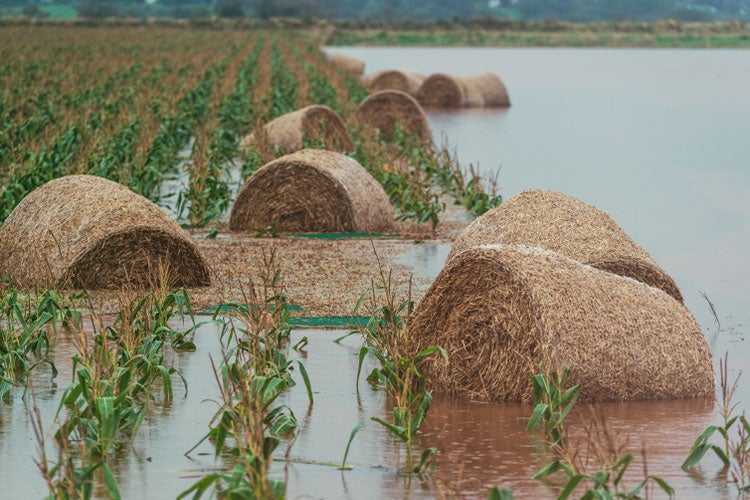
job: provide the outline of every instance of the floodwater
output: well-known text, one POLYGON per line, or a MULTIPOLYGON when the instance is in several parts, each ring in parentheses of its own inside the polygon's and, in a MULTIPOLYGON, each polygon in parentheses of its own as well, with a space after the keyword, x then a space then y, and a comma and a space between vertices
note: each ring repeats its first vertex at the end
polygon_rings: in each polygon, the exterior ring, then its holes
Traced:
MULTIPOLYGON (((429 116, 436 137, 446 136, 464 164, 474 163, 487 175, 498 169, 501 192, 506 198, 528 188, 547 188, 571 194, 610 213, 676 280, 708 338, 716 362, 729 350, 730 378, 749 366, 750 268, 746 262, 750 236, 750 51, 583 49, 432 49, 336 48, 342 52, 365 60, 369 71, 392 68, 463 75, 494 71, 505 80, 514 106, 508 110, 477 110, 429 116), (713 301, 720 321, 716 324, 700 291, 713 301)), ((439 448, 438 466, 432 477, 407 481, 399 472, 405 461, 404 449, 371 417, 388 418, 386 396, 362 381, 358 395, 355 380, 360 340, 353 336, 339 345, 332 342, 342 331, 294 330, 292 343, 304 335, 310 338, 303 357, 316 395, 311 408, 301 382, 283 397, 300 421, 300 433, 290 452, 291 464, 274 463, 273 475, 288 478, 288 498, 429 498, 456 495, 469 498, 485 498, 494 484, 512 488, 518 498, 553 498, 560 487, 532 481, 531 476, 552 459, 537 433, 524 430, 532 408, 523 405, 477 404, 436 397, 419 437, 420 446, 439 448), (346 472, 338 470, 351 429, 361 420, 368 422, 354 440, 347 462, 355 467, 346 472)), ((219 398, 209 356, 219 357, 217 329, 209 324, 196 333, 197 352, 176 354, 175 363, 189 381, 186 397, 176 381, 175 399, 170 405, 152 409, 134 443, 113 461, 125 498, 173 498, 203 475, 226 463, 215 461, 206 443, 187 456, 182 455, 205 434, 219 398)), ((636 456, 628 483, 633 485, 642 468, 644 453, 649 474, 663 477, 677 490, 677 498, 735 498, 734 488, 715 478, 720 465, 710 456, 698 472, 687 474, 679 468, 696 436, 717 418, 712 402, 701 399, 597 405, 571 417, 567 427, 584 456, 590 413, 601 411, 619 443, 636 456)), ((4 471, 0 498, 43 497, 46 488, 35 467, 36 445, 28 415, 31 398, 17 390, 12 401, 0 403, 0 470, 4 471)), ((71 341, 59 340, 55 354, 61 374, 53 385, 43 367, 33 375, 36 398, 49 431, 63 389, 70 381, 71 341)), ((449 250, 448 244, 415 246, 414 252, 397 258, 421 276, 436 276, 449 250)), ((737 397, 741 410, 750 408, 749 373, 741 379, 737 397)))

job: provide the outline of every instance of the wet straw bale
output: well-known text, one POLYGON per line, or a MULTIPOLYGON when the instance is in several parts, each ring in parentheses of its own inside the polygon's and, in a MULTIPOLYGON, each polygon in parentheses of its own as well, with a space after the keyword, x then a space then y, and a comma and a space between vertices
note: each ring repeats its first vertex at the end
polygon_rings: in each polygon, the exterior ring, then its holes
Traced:
POLYGON ((13 282, 23 288, 48 287, 60 284, 88 290, 154 286, 159 284, 159 277, 168 276, 168 286, 202 286, 210 284, 208 267, 189 236, 155 204, 117 183, 98 177, 86 175, 70 175, 50 181, 27 195, 12 212, 0 230, 0 258, 13 282))
POLYGON ((487 244, 519 244, 544 248, 551 250, 593 267, 632 278, 663 290, 682 303, 683 297, 675 282, 651 257, 645 250, 635 243, 607 213, 564 194, 542 190, 533 190, 518 194, 475 220, 457 238, 449 255, 449 259, 469 247, 487 244))
POLYGON ((510 102, 506 87, 500 78, 496 75, 492 73, 486 73, 481 75, 468 77, 464 78, 463 81, 467 88, 476 89, 480 95, 484 107, 510 107, 510 102))
POLYGON ((421 86, 416 95, 417 100, 425 107, 439 109, 455 109, 469 107, 482 107, 485 105, 483 95, 477 87, 463 79, 444 74, 434 74, 427 78, 421 86))
POLYGON ((361 60, 338 53, 329 56, 329 60, 333 65, 346 71, 356 78, 360 78, 363 76, 365 69, 365 62, 361 60))
POLYGON ((267 164, 254 173, 242 186, 233 205, 230 218, 230 228, 235 231, 273 227, 278 230, 290 232, 332 232, 389 233, 395 231, 393 209, 381 185, 355 160, 342 154, 330 151, 307 149, 280 158, 267 164))
POLYGON ((370 96, 357 107, 354 114, 354 120, 359 123, 361 127, 376 129, 386 137, 392 137, 399 124, 407 135, 415 136, 424 141, 431 140, 432 134, 425 114, 418 102, 412 97, 404 92, 391 90, 378 92, 370 96))
POLYGON ((397 90, 415 96, 425 79, 425 75, 416 72, 397 70, 384 70, 367 76, 363 79, 370 92, 377 92, 385 90, 397 90))
MULTIPOLYGON (((337 113, 331 108, 321 105, 312 105, 278 117, 265 125, 264 130, 266 139, 271 146, 278 147, 285 153, 296 152, 304 147, 305 140, 321 141, 326 148, 337 151, 351 151, 354 147, 351 137, 337 113)), ((242 140, 241 148, 244 149, 254 142, 255 138, 252 134, 242 140)))
POLYGON ((444 346, 449 356, 448 364, 437 358, 427 359, 422 367, 430 387, 437 392, 483 401, 530 401, 532 389, 530 380, 543 358, 548 371, 571 367, 570 383, 581 385, 581 399, 591 401, 614 401, 713 396, 714 384, 711 354, 697 322, 682 304, 662 291, 634 280, 596 269, 548 250, 512 245, 488 245, 471 248, 460 253, 448 262, 410 318, 406 337, 409 351, 415 352, 432 345, 444 346))
POLYGON ((490 72, 481 75, 462 78, 451 76, 446 74, 438 73, 426 78, 415 96, 424 107, 442 109, 453 109, 469 107, 508 107, 510 103, 506 89, 500 78, 490 72))

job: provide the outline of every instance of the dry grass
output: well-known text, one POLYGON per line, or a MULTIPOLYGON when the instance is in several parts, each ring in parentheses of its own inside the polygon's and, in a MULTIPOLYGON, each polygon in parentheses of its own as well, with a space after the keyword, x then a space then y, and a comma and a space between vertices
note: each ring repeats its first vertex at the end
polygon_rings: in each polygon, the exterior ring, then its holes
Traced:
POLYGON ((280 148, 284 153, 291 153, 302 149, 306 141, 313 141, 321 143, 328 149, 339 151, 351 151, 354 146, 351 138, 347 130, 337 113, 331 108, 321 105, 311 105, 281 116, 266 124, 260 137, 255 134, 251 134, 244 139, 239 147, 244 150, 251 146, 256 147, 259 141, 265 141, 267 146, 280 148))
POLYGON ((424 368, 426 376, 436 391, 482 401, 531 401, 531 378, 541 358, 549 370, 558 371, 571 366, 570 384, 581 386, 581 398, 592 401, 655 399, 706 396, 713 395, 713 374, 710 352, 697 322, 682 304, 662 291, 644 284, 587 266, 547 250, 509 245, 490 245, 471 248, 453 257, 446 265, 411 318, 409 338, 415 339, 414 353, 430 345, 441 345, 449 352, 449 367, 428 360, 424 368))
POLYGON ((395 230, 393 209, 382 187, 356 160, 339 153, 322 150, 306 149, 280 158, 262 167, 248 179, 237 194, 230 217, 230 228, 234 231, 272 227, 279 231, 300 232, 338 232, 391 233, 395 230))
POLYGON ((534 190, 525 192, 513 197, 474 221, 456 240, 449 258, 472 246, 487 244, 518 244, 546 248, 588 265, 637 280, 662 289, 681 302, 683 298, 675 282, 651 257, 646 251, 634 242, 608 214, 594 207, 569 196, 551 191, 534 190))
POLYGON ((397 90, 379 91, 370 96, 358 106, 354 114, 354 119, 362 128, 379 130, 381 135, 387 138, 392 137, 399 126, 406 135, 414 136, 423 141, 431 141, 432 133, 425 114, 418 102, 408 94, 397 90))
POLYGON ((0 230, 0 269, 8 273, 14 283, 23 288, 48 287, 61 284, 90 289, 113 289, 129 286, 141 287, 150 285, 161 269, 169 269, 171 277, 171 286, 201 286, 209 284, 208 267, 189 236, 155 204, 115 182, 92 176, 80 175, 59 178, 44 185, 32 192, 17 206, 0 230))

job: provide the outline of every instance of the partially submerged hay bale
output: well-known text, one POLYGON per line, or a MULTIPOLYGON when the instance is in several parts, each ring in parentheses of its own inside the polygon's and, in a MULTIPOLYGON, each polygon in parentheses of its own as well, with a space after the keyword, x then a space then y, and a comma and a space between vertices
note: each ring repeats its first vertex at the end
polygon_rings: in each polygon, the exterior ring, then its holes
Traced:
POLYGON ((467 88, 476 89, 481 94, 484 107, 510 107, 510 102, 506 87, 500 78, 496 75, 492 73, 486 73, 481 75, 468 77, 464 78, 463 80, 467 88))
POLYGON ((306 149, 280 158, 267 164, 255 172, 244 184, 239 191, 231 211, 230 228, 234 231, 265 228, 270 226, 282 231, 295 232, 336 232, 385 233, 394 231, 393 209, 382 187, 356 160, 339 153, 322 150, 306 149))
POLYGON ((422 74, 414 72, 397 70, 384 70, 365 77, 364 81, 371 92, 377 92, 385 90, 397 90, 415 96, 426 77, 422 74))
POLYGON ((84 289, 115 289, 130 286, 140 287, 156 285, 163 274, 168 272, 169 286, 201 286, 210 284, 209 270, 191 238, 155 204, 121 185, 99 177, 84 175, 72 175, 50 181, 27 195, 12 212, 0 230, 0 258, 14 283, 23 288, 47 287, 61 284, 84 289))
POLYGON ((683 305, 662 291, 630 279, 596 269, 550 251, 537 248, 505 245, 489 245, 467 249, 449 261, 409 320, 407 336, 409 353, 435 345, 445 348, 450 358, 447 364, 438 357, 429 358, 422 365, 429 386, 435 391, 481 401, 530 401, 532 392, 530 380, 543 357, 548 371, 571 367, 570 385, 580 384, 582 399, 592 401, 680 398, 713 395, 714 387, 711 354, 698 324, 683 305))
MULTIPOLYGON (((321 105, 311 105, 278 117, 264 126, 265 138, 271 146, 278 146, 283 152, 290 153, 302 149, 306 140, 315 141, 322 141, 325 148, 337 151, 351 151, 354 147, 351 137, 337 113, 329 107, 321 105)), ((241 142, 241 148, 245 150, 255 139, 253 135, 249 135, 241 142)))
POLYGON ((416 95, 417 99, 424 107, 450 109, 469 107, 508 107, 510 103, 506 89, 502 81, 495 75, 491 73, 486 73, 482 75, 461 78, 439 73, 430 76, 423 82, 416 95))
POLYGON ((480 107, 484 105, 481 94, 477 88, 468 86, 464 80, 446 74, 438 73, 430 76, 422 83, 416 95, 417 100, 425 107, 434 108, 453 109, 467 107, 480 107))
POLYGON ((365 62, 355 58, 338 53, 330 55, 329 59, 332 64, 346 71, 356 78, 361 78, 365 70, 365 62))
POLYGON ((469 247, 486 244, 519 244, 546 248, 591 266, 640 281, 663 290, 682 303, 683 297, 674 280, 660 268, 647 252, 633 241, 607 213, 564 194, 542 190, 532 190, 517 195, 473 221, 455 241, 448 259, 469 247))
POLYGON ((432 134, 425 114, 418 102, 412 97, 404 92, 391 90, 378 92, 370 96, 357 107, 354 114, 354 118, 361 126, 380 130, 381 134, 387 137, 391 137, 397 129, 397 125, 401 125, 402 129, 406 134, 418 137, 423 141, 431 140, 432 134))

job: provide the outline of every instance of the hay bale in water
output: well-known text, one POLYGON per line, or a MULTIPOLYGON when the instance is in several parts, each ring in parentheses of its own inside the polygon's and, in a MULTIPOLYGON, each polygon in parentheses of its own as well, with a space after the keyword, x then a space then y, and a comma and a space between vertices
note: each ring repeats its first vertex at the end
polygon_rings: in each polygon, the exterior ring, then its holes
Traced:
POLYGON ((426 77, 422 74, 414 72, 397 70, 384 70, 365 77, 364 82, 371 92, 377 92, 387 90, 397 90, 415 96, 426 77))
POLYGON ((288 232, 339 232, 388 233, 394 231, 393 209, 382 187, 356 160, 339 153, 322 150, 306 149, 280 158, 267 164, 255 172, 240 188, 231 211, 230 228, 234 231, 271 227, 288 232))
POLYGON ((9 216, 0 230, 0 258, 14 283, 23 288, 47 287, 61 284, 83 289, 116 289, 129 286, 142 287, 158 284, 160 273, 169 272, 169 286, 202 286, 210 284, 209 270, 191 238, 155 204, 117 183, 98 177, 86 175, 70 175, 48 182, 25 197, 9 216))
POLYGON ((416 95, 417 100, 424 106, 430 108, 453 109, 468 107, 480 107, 484 106, 484 102, 483 97, 479 89, 473 85, 468 83, 463 79, 440 73, 432 75, 425 80, 420 87, 416 95))
POLYGON ((462 80, 468 88, 476 89, 481 96, 484 107, 510 107, 510 102, 506 87, 502 81, 497 75, 490 73, 486 73, 482 75, 467 77, 462 80))
MULTIPOLYGON (((278 146, 282 151, 289 153, 297 151, 303 148, 305 140, 322 141, 325 148, 337 151, 350 151, 354 149, 351 137, 337 113, 329 107, 321 105, 312 105, 278 117, 265 125, 264 130, 266 139, 271 146, 278 146)), ((241 148, 246 149, 255 139, 252 134, 242 140, 241 148)))
POLYGON ((355 58, 338 53, 330 55, 329 59, 332 64, 346 71, 356 78, 361 78, 365 70, 365 62, 355 58))
POLYGON ((646 251, 634 242, 607 213, 564 194, 542 190, 533 190, 518 194, 475 220, 457 238, 449 255, 449 259, 471 246, 487 244, 520 244, 548 249, 602 270, 629 277, 663 290, 682 303, 683 297, 674 280, 662 270, 646 251))
POLYGON ((550 251, 537 248, 506 245, 489 245, 470 248, 450 259, 408 321, 407 341, 409 353, 434 345, 445 347, 449 357, 448 364, 436 357, 428 359, 422 365, 429 386, 435 391, 481 401, 530 401, 532 393, 531 379, 543 357, 549 371, 571 366, 570 384, 580 384, 582 399, 593 401, 682 398, 714 395, 714 380, 710 350, 696 321, 683 305, 662 291, 636 281, 596 269, 550 251))
POLYGON ((380 130, 381 134, 387 137, 392 137, 399 123, 406 134, 415 136, 424 141, 431 140, 432 134, 425 114, 418 102, 412 97, 404 92, 391 90, 378 92, 370 96, 357 107, 354 114, 354 118, 361 126, 380 130))

